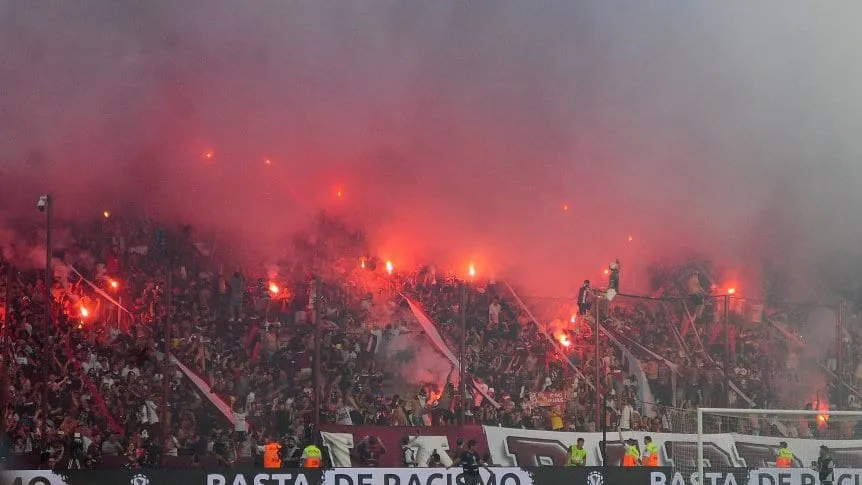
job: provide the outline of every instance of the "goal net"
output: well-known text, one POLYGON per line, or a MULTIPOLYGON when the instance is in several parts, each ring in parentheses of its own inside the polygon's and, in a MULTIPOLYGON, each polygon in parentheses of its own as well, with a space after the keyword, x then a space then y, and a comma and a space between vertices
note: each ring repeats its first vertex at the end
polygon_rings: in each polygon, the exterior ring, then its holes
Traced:
POLYGON ((816 485, 821 483, 814 465, 822 451, 832 456, 835 469, 833 483, 862 483, 862 411, 796 410, 776 410, 699 408, 697 414, 697 454, 694 461, 698 470, 692 470, 692 483, 700 476, 705 477, 704 485, 724 485, 732 477, 737 484, 776 485, 816 485))

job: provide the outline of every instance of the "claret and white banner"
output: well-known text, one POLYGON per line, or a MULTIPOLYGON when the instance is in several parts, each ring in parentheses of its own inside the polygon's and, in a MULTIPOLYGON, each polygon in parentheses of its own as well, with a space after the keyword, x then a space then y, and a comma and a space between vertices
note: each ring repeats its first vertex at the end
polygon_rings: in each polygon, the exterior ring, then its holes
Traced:
MULTIPOLYGON (((751 470, 745 469, 718 471, 705 471, 704 485, 821 485, 817 473, 810 469, 799 468, 783 469, 773 469, 757 469, 751 470)), ((649 485, 699 485, 696 473, 688 473, 656 471, 650 474, 649 485)), ((835 469, 832 485, 862 485, 862 470, 850 469, 835 469)))
MULTIPOLYGON (((588 466, 619 466, 625 451, 618 432, 607 432, 607 463, 602 463, 601 453, 603 434, 528 430, 485 426, 484 432, 490 454, 494 463, 503 466, 564 466, 568 454, 567 449, 580 438, 584 438, 588 466)), ((862 469, 862 441, 850 440, 826 440, 775 438, 727 433, 704 435, 704 459, 709 467, 725 470, 737 468, 773 468, 780 441, 786 441, 794 455, 793 467, 807 469, 817 459, 820 445, 829 445, 836 466, 851 469, 862 469)), ((636 439, 642 449, 645 436, 650 436, 659 448, 661 466, 690 469, 697 469, 697 435, 632 432, 625 432, 622 439, 636 439)))
MULTIPOLYGON (((464 481, 461 470, 456 468, 449 469, 443 468, 392 468, 386 469, 356 468, 327 470, 324 475, 324 485, 463 485, 464 481)), ((480 471, 484 485, 533 485, 534 481, 531 473, 521 469, 509 467, 510 468, 492 468, 491 473, 483 468, 480 471)))

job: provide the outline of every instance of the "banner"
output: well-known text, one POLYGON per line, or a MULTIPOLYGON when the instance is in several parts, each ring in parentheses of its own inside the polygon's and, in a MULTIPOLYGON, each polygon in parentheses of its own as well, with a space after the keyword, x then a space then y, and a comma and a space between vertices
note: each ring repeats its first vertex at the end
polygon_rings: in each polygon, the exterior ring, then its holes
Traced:
MULTIPOLYGON (((402 294, 401 296, 406 300, 414 316, 426 334, 432 341, 440 352, 455 366, 455 368, 460 370, 461 365, 458 359, 452 352, 441 336, 433 323, 424 313, 419 306, 406 296, 402 294)), ((475 378, 471 378, 472 382, 472 387, 496 408, 500 408, 500 404, 497 402, 483 389, 482 382, 475 378)))
POLYGON ((488 449, 482 426, 448 426, 415 428, 411 427, 355 426, 324 425, 321 428, 322 443, 325 447, 324 452, 328 453, 329 462, 335 467, 362 466, 354 452, 356 446, 365 439, 372 436, 378 438, 387 450, 379 458, 379 465, 385 467, 402 467, 401 450, 402 439, 407 438, 419 464, 427 464, 433 452, 437 451, 444 465, 448 466, 452 463, 447 451, 457 449, 457 440, 461 439, 464 443, 475 439, 480 454, 484 454, 488 449))
MULTIPOLYGON (((460 484, 464 483, 461 470, 457 468, 450 469, 444 468, 351 468, 343 469, 327 470, 324 475, 324 485, 437 485, 460 484)), ((531 473, 519 468, 491 468, 490 470, 480 469, 483 485, 533 485, 535 482, 531 473)))
MULTIPOLYGON (((704 471, 705 479, 705 485, 821 485, 818 474, 811 469, 801 468, 780 469, 774 468, 763 468, 750 470, 746 468, 716 471, 714 470, 704 471)), ((651 470, 649 481, 650 485, 699 485, 696 472, 690 473, 673 472, 671 469, 651 470)), ((832 485, 854 485, 862 483, 862 469, 835 469, 832 485)))
POLYGON ((565 392, 557 391, 551 392, 544 392, 530 393, 530 400, 533 405, 543 407, 565 406, 567 401, 566 394, 565 392))
POLYGON ((66 470, 54 472, 44 470, 0 471, 0 485, 91 485, 95 484, 114 485, 324 485, 323 470, 301 470, 285 469, 283 470, 220 470, 214 471, 194 470, 142 470, 138 471, 124 470, 66 470))
POLYGON ((599 329, 615 344, 624 355, 625 359, 628 363, 627 374, 636 376, 638 380, 637 391, 639 400, 644 406, 643 412, 647 414, 652 414, 653 410, 653 405, 656 401, 640 360, 610 332, 603 326, 603 325, 599 325, 599 329))
POLYGON ((210 385, 194 372, 172 355, 171 354, 170 359, 193 384, 199 389, 200 393, 208 399, 212 403, 215 408, 219 410, 232 425, 236 425, 236 418, 233 413, 231 407, 220 398, 217 394, 213 392, 210 385))
MULTIPOLYGON (((856 440, 813 440, 793 438, 772 438, 727 433, 704 435, 703 457, 711 469, 728 470, 738 468, 760 469, 774 467, 779 441, 786 441, 794 454, 793 467, 806 469, 817 459, 820 444, 829 446, 836 467, 862 469, 862 444, 856 440)), ((580 438, 584 438, 588 466, 599 466, 603 464, 601 455, 603 434, 529 430, 485 426, 484 431, 493 464, 503 466, 565 466, 569 448, 580 438)), ((625 432, 622 439, 635 439, 643 450, 643 437, 650 436, 659 449, 660 465, 688 471, 696 469, 698 440, 696 434, 684 434, 625 432)), ((625 449, 618 432, 608 432, 606 448, 607 466, 620 466, 625 449)))
MULTIPOLYGON (((121 470, 80 470, 56 472, 40 471, 0 471, 0 485, 91 485, 95 484, 114 485, 462 485, 466 482, 460 469, 434 468, 344 468, 321 470, 298 470, 294 469, 272 470, 223 469, 205 470, 145 470, 141 471, 121 470)), ((508 467, 493 467, 479 470, 484 485, 674 485, 674 476, 671 470, 662 468, 596 468, 550 467, 530 468, 508 467)), ((779 482, 773 483, 766 482, 758 485, 779 485, 779 482)), ((795 480, 787 485, 796 485, 795 480)))

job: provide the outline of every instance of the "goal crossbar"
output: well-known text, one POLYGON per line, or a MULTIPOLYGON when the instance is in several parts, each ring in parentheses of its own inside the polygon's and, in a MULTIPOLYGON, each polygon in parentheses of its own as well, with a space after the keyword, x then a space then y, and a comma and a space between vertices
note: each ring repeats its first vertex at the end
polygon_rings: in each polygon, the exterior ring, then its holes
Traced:
POLYGON ((762 415, 785 416, 789 415, 804 416, 814 416, 827 415, 831 417, 853 416, 862 418, 862 411, 842 411, 820 410, 788 410, 772 409, 774 410, 760 409, 726 408, 697 408, 697 469, 698 477, 703 477, 704 473, 703 460, 704 462, 703 439, 703 418, 704 414, 729 415, 762 415))
POLYGON ((760 409, 724 408, 698 408, 697 412, 699 419, 704 414, 718 414, 759 415, 827 415, 839 417, 842 416, 854 416, 858 417, 862 416, 862 411, 843 411, 821 410, 774 410, 760 409))

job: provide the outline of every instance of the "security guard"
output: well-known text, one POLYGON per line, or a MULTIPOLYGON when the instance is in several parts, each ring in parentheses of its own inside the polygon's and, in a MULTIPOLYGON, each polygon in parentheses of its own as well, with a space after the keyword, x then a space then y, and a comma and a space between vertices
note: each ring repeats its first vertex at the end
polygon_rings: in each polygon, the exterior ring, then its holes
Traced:
POLYGON ((258 448, 263 454, 263 464, 265 469, 280 469, 282 464, 281 455, 281 451, 282 445, 275 440, 269 438, 264 446, 258 448))
POLYGON ((626 443, 625 454, 623 458, 622 465, 624 467, 635 467, 639 466, 640 462, 640 453, 637 446, 637 441, 633 439, 629 439, 626 443))
POLYGON ((577 467, 582 467, 586 466, 586 450, 583 448, 584 444, 584 438, 578 438, 576 444, 570 447, 568 460, 567 461, 566 466, 577 467))
POLYGON ((649 467, 659 467, 659 452, 658 447, 652 440, 650 436, 646 436, 644 439, 645 444, 645 448, 643 460, 643 465, 649 467))
POLYGON ((793 461, 793 455, 792 451, 788 447, 787 443, 783 441, 779 443, 778 455, 776 459, 775 464, 777 468, 791 468, 793 461))
POLYGON ((320 449, 313 443, 312 443, 305 447, 301 459, 304 468, 322 468, 322 453, 320 449))

